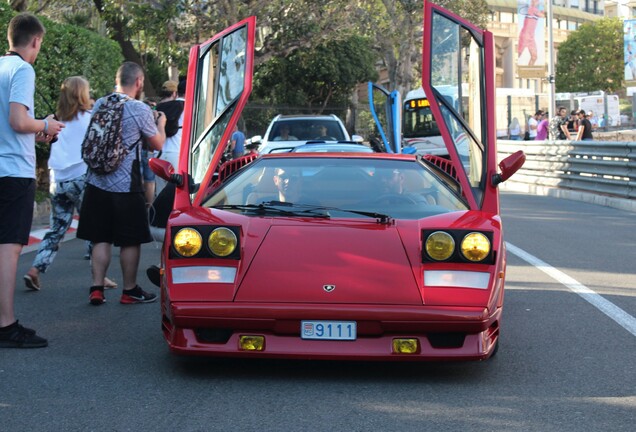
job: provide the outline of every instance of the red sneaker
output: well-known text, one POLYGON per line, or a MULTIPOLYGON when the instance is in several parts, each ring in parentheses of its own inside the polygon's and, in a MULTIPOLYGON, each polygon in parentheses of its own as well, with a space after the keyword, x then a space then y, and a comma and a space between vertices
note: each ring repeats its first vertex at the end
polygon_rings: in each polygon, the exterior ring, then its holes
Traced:
POLYGON ((124 304, 128 304, 147 303, 154 302, 158 297, 154 294, 144 291, 137 285, 136 287, 130 290, 123 290, 121 298, 120 303, 124 304))
POLYGON ((104 291, 103 293, 104 287, 102 286, 93 286, 90 290, 89 300, 90 304, 95 305, 100 305, 106 302, 104 295, 104 291))

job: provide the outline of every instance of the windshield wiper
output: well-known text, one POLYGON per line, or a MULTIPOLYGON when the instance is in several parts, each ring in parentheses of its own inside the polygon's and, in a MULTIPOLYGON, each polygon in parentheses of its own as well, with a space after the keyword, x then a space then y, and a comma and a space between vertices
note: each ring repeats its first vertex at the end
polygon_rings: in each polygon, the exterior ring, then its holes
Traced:
POLYGON ((235 205, 226 205, 212 206, 216 209, 233 210, 239 210, 247 212, 253 212, 260 215, 271 214, 275 214, 285 216, 306 216, 318 218, 330 218, 329 214, 313 207, 305 209, 297 208, 293 210, 284 209, 280 207, 293 207, 294 204, 277 201, 272 201, 259 204, 235 205))
POLYGON ((329 207, 306 204, 298 204, 276 201, 271 201, 269 202, 264 202, 265 205, 277 205, 298 208, 304 208, 306 212, 315 211, 335 211, 356 214, 376 219, 378 223, 385 224, 389 224, 393 222, 393 218, 388 215, 380 213, 358 210, 343 209, 334 207, 329 207))

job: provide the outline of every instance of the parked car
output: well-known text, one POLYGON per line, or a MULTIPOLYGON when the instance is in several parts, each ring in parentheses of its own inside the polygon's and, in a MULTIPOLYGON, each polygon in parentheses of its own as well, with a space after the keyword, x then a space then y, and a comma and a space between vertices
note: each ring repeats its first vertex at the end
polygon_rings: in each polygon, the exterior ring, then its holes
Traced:
POLYGON ((270 123, 257 151, 261 154, 277 152, 288 152, 293 148, 311 141, 335 142, 340 141, 350 141, 363 142, 363 137, 356 135, 350 137, 342 121, 335 115, 277 115, 270 123))
POLYGON ((294 148, 290 152, 319 152, 323 153, 330 152, 340 152, 338 153, 351 152, 371 153, 375 151, 370 147, 362 143, 348 142, 332 142, 310 141, 305 144, 294 148))
MULTIPOLYGON (((335 359, 409 361, 438 360, 485 360, 496 352, 504 327, 502 321, 506 257, 497 185, 511 176, 526 160, 520 151, 497 163, 496 143, 493 38, 492 34, 425 0, 422 83, 448 152, 448 158, 387 153, 286 152, 247 156, 221 163, 222 153, 251 91, 255 17, 246 19, 191 50, 182 150, 179 167, 158 159, 149 160, 154 172, 175 185, 174 207, 167 221, 160 268, 155 274, 161 288, 161 325, 170 351, 181 354, 254 358, 335 359), (460 85, 468 112, 454 106, 436 86, 460 85)), ((399 139, 392 125, 399 125, 399 110, 388 110, 383 139, 399 139)), ((396 143, 386 143, 385 148, 397 149, 396 143)))

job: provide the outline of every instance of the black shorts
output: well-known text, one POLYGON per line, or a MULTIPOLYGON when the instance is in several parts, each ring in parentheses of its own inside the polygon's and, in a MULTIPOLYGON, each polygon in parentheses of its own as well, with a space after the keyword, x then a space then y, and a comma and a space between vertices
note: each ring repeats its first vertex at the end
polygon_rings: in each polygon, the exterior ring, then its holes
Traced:
POLYGON ((18 244, 27 245, 29 240, 30 231, 32 225, 36 186, 35 179, 29 178, 7 177, 0 177, 0 244, 18 244))
POLYGON ((77 237, 95 243, 110 243, 116 246, 132 246, 153 241, 149 228, 145 199, 142 192, 118 193, 105 191, 87 183, 81 207, 77 237))

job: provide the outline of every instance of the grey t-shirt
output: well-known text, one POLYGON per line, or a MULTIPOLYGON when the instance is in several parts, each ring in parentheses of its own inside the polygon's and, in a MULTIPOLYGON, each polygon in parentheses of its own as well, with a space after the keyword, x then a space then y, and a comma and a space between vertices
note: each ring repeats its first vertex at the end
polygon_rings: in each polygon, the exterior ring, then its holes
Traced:
MULTIPOLYGON (((122 134, 123 144, 128 147, 130 151, 117 169, 109 174, 99 175, 89 169, 87 175, 87 183, 106 191, 123 193, 132 192, 143 192, 143 188, 140 159, 141 157, 142 137, 146 138, 154 136, 158 133, 153 114, 149 106, 142 102, 132 99, 125 103, 122 121, 122 134)), ((93 114, 97 111, 100 105, 105 101, 106 97, 98 99, 93 108, 93 114)))

